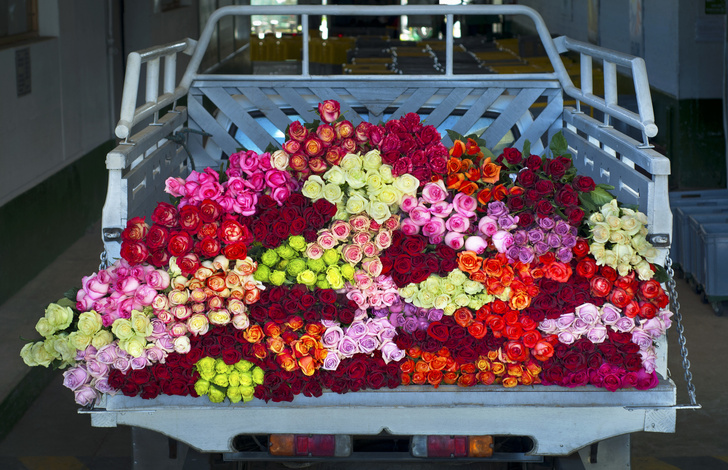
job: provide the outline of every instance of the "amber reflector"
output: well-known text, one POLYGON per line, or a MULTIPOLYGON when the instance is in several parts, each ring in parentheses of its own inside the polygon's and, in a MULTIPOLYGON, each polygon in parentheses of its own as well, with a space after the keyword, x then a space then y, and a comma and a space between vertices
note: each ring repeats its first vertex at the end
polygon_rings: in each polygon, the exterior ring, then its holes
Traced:
POLYGON ((295 439, 293 434, 272 434, 269 438, 269 450, 271 455, 282 456, 295 456, 295 439))
POLYGON ((468 455, 471 457, 491 457, 493 454, 493 436, 469 436, 469 450, 468 455))

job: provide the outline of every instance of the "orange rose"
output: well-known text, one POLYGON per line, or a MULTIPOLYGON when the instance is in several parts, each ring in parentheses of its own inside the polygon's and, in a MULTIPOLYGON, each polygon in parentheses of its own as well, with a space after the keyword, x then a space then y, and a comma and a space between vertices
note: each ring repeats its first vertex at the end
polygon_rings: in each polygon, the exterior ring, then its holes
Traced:
POLYGON ((297 331, 304 326, 304 322, 302 317, 298 316, 293 316, 288 319, 288 321, 284 324, 294 331, 297 331))
POLYGON ((461 185, 465 178, 463 174, 459 173, 455 173, 457 174, 448 175, 446 181, 446 185, 448 189, 458 189, 461 185))
POLYGON ((523 368, 521 364, 509 364, 507 368, 507 372, 509 376, 520 377, 522 376, 524 372, 523 368))
POLYGON ((308 376, 312 376, 315 372, 316 368, 314 359, 310 356, 303 356, 298 359, 299 366, 304 375, 308 376))
POLYGON ((418 346, 414 346, 414 347, 408 349, 407 351, 407 355, 415 359, 420 357, 422 352, 420 348, 418 346))
POLYGON ((497 278, 493 277, 489 277, 486 282, 487 293, 497 296, 501 294, 505 291, 505 287, 497 278))
POLYGON ((259 325, 252 325, 242 334, 245 340, 251 343, 260 343, 264 337, 264 333, 262 329, 259 325))
POLYGON ((543 362, 547 360, 552 357, 554 353, 554 349, 552 344, 546 340, 538 341, 532 349, 532 355, 538 360, 543 362))
POLYGON ((471 251, 464 251, 459 253, 458 254, 458 267, 463 271, 470 273, 476 272, 480 267, 483 259, 478 256, 475 252, 471 251))
POLYGON ((518 292, 509 299, 509 303, 511 307, 517 310, 523 310, 530 306, 531 298, 524 292, 518 292))
POLYGON ((465 307, 457 309, 454 313, 453 317, 457 324, 464 328, 466 328, 471 324, 473 320, 473 316, 471 310, 465 307))
POLYGON ((461 375, 458 379, 457 384, 461 387, 471 387, 477 383, 477 378, 476 374, 472 373, 461 374, 461 375))
POLYGON ((506 369, 504 364, 499 362, 494 362, 491 369, 493 373, 497 376, 503 375, 506 369))
POLYGON ((500 261, 494 258, 489 258, 484 261, 483 268, 487 276, 492 277, 496 277, 494 278, 500 277, 502 271, 503 265, 500 261))
POLYGON ((446 371, 451 372, 457 372, 458 368, 458 364, 457 363, 453 358, 449 357, 447 359, 447 364, 445 368, 446 371))
POLYGON ((284 349, 286 345, 282 338, 278 337, 270 337, 266 339, 266 344, 269 350, 275 354, 280 354, 284 349))
POLYGON ((536 377, 541 373, 542 369, 535 361, 531 360, 526 364, 526 368, 530 374, 534 377, 536 377))
POLYGON ((441 370, 432 370, 427 373, 427 382, 435 388, 438 388, 439 385, 442 381, 444 376, 441 370))
POLYGON ((430 363, 435 357, 435 355, 433 353, 425 351, 423 351, 421 355, 422 360, 423 360, 428 363, 430 363))
POLYGON ((449 158, 447 164, 447 174, 450 175, 459 172, 462 167, 462 164, 459 158, 449 158))
POLYGON ((516 386, 517 384, 518 386, 518 379, 515 377, 509 377, 511 376, 503 378, 502 385, 507 388, 511 388, 516 386))
POLYGON ((438 356, 441 356, 447 358, 451 356, 451 354, 448 348, 446 347, 442 347, 437 353, 438 356))
POLYGON ((485 357, 481 356, 476 363, 477 368, 481 371, 490 371, 491 367, 491 364, 489 360, 485 357))
POLYGON ((460 369, 462 373, 472 374, 477 373, 478 370, 475 364, 471 363, 467 363, 461 365, 460 369))
POLYGON ((481 152, 480 148, 476 141, 471 138, 467 138, 467 142, 465 145, 467 154, 472 156, 476 156, 480 154, 482 155, 481 152))
POLYGON ((491 162, 490 157, 487 157, 484 161, 481 167, 482 179, 484 182, 493 184, 498 182, 500 175, 500 166, 491 162))
POLYGON ((225 277, 219 273, 218 275, 210 276, 206 281, 207 286, 211 289, 216 292, 222 292, 226 287, 225 277))
POLYGON ((491 197, 491 189, 489 188, 485 188, 481 190, 480 190, 477 196, 477 200, 481 205, 485 205, 490 201, 491 197))
POLYGON ((240 286, 241 282, 240 281, 240 277, 236 274, 232 272, 229 272, 225 277, 225 286, 231 289, 235 287, 240 286))
POLYGON ((492 190, 493 199, 501 201, 505 199, 505 198, 508 194, 508 190, 502 184, 495 186, 492 190))
POLYGON ((444 374, 443 381, 445 383, 451 385, 457 382, 458 377, 457 373, 453 371, 449 371, 444 374))
POLYGON ((407 359, 407 360, 403 362, 400 366, 400 370, 404 373, 407 374, 411 373, 414 369, 414 361, 411 359, 407 359))
POLYGON ((285 370, 289 372, 293 371, 298 369, 298 365, 296 361, 292 356, 292 355, 288 353, 280 354, 276 357, 276 362, 285 370))
POLYGON ((477 184, 471 181, 464 181, 457 189, 461 192, 465 194, 470 196, 471 195, 478 189, 477 184))
POLYGON ((427 380, 427 376, 426 373, 422 372, 415 372, 412 377, 412 383, 419 385, 421 385, 425 384, 427 380))
POLYGON ((303 335, 298 341, 294 341, 291 345, 296 353, 297 356, 300 357, 307 355, 311 349, 315 348, 316 344, 317 344, 316 339, 308 335, 303 335))
POLYGON ((494 372, 488 371, 482 371, 477 374, 478 381, 483 384, 486 385, 490 385, 494 383, 496 378, 495 374, 492 373, 494 372))
POLYGON ((310 323, 306 325, 305 330, 307 335, 317 339, 321 337, 325 329, 322 324, 318 323, 310 323))
POLYGON ((270 321, 264 325, 263 330, 266 336, 273 337, 279 337, 281 334, 281 330, 280 325, 274 322, 270 321))
POLYGON ((525 189, 519 186, 512 186, 509 190, 510 195, 521 195, 525 193, 525 189))
POLYGON ((471 181, 476 181, 480 179, 480 172, 476 167, 472 167, 467 170, 466 175, 467 179, 471 181))
POLYGON ((523 373, 519 380, 522 385, 529 385, 533 384, 534 380, 534 377, 527 371, 523 371, 523 373))
POLYGON ((444 370, 447 365, 448 361, 447 357, 437 356, 429 363, 432 370, 444 370))
POLYGON ((479 270, 473 273, 470 273, 470 279, 481 284, 486 282, 487 277, 486 273, 482 270, 479 270))
POLYGON ((492 362, 498 358, 498 351, 496 350, 490 350, 492 351, 488 351, 487 356, 488 360, 492 362))
POLYGON ((466 146, 462 141, 458 140, 457 140, 453 143, 453 147, 450 149, 449 154, 454 157, 459 157, 463 155, 463 154, 466 150, 466 146))
POLYGON ((426 373, 430 371, 430 366, 427 362, 423 361, 418 361, 415 365, 415 373, 426 373))

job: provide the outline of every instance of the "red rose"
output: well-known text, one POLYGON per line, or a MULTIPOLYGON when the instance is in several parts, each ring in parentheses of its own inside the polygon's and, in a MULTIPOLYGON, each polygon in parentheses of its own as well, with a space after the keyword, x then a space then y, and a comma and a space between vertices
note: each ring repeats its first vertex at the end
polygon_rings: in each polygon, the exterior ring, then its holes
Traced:
POLYGON ((224 255, 227 259, 232 260, 244 260, 247 256, 247 246, 242 242, 235 242, 235 243, 225 246, 224 251, 224 255))
POLYGON ((130 382, 141 385, 149 382, 152 378, 150 371, 146 368, 142 368, 144 369, 131 370, 127 373, 127 377, 130 382))
POLYGON ((603 266, 600 271, 601 275, 606 278, 610 281, 612 282, 616 281, 618 275, 615 269, 609 266, 603 266))
POLYGON ((582 221, 585 216, 584 212, 581 208, 577 207, 572 207, 567 209, 566 214, 568 218, 568 222, 573 226, 578 226, 582 221))
POLYGON ((522 154, 518 149, 514 148, 505 148, 503 151, 503 155, 506 161, 511 165, 516 165, 522 162, 522 154))
POLYGON ((582 238, 578 238, 576 244, 572 250, 575 257, 580 258, 586 256, 589 252, 590 249, 588 243, 582 238))
POLYGON ((590 279, 596 274, 598 268, 596 262, 591 258, 584 258, 578 262, 576 266, 576 271, 578 275, 585 278, 590 279))
POLYGON ((557 262, 553 262, 546 267, 545 272, 546 277, 561 283, 566 283, 571 276, 572 272, 571 266, 568 264, 557 262))
POLYGON ((193 245, 193 241, 189 233, 183 231, 171 232, 167 248, 171 256, 181 257, 192 251, 193 245))
POLYGON ((150 228, 145 241, 147 246, 152 250, 165 247, 168 239, 169 233, 167 229, 162 226, 155 224, 150 228))
POLYGON ((652 279, 641 283, 639 287, 641 296, 645 299, 652 299, 657 297, 662 291, 660 284, 656 280, 652 279))
POLYGON ((633 298, 623 289, 616 287, 611 292, 609 296, 609 301, 617 307, 622 308, 626 307, 633 298))
POLYGON ((178 214, 177 209, 173 205, 163 202, 159 202, 152 213, 151 218, 153 222, 168 228, 174 228, 177 226, 178 218, 178 214))
POLYGON ((540 169, 542 165, 542 158, 536 155, 530 155, 525 161, 524 163, 527 168, 531 170, 536 171, 540 169))
POLYGON ((536 175, 531 169, 526 169, 519 172, 517 179, 518 183, 527 188, 533 187, 538 179, 536 175))
POLYGON ((203 258, 213 258, 219 254, 221 249, 221 245, 219 241, 211 237, 204 237, 201 241, 197 243, 195 251, 203 258))
POLYGON ((293 121, 289 126, 288 131, 289 136, 294 140, 300 142, 304 142, 304 141, 308 135, 308 131, 301 123, 297 121, 293 121))
POLYGON ((573 372, 575 372, 586 368, 586 357, 582 354, 575 351, 568 351, 562 358, 561 356, 561 361, 565 368, 573 372))
POLYGON ((333 100, 326 100, 323 102, 318 104, 318 111, 321 118, 324 122, 328 123, 332 123, 338 119, 340 115, 340 105, 337 101, 333 100))
POLYGON ((577 175, 572 182, 572 185, 574 189, 580 192, 589 192, 594 190, 596 186, 592 178, 587 176, 577 175))
POLYGON ((413 256, 423 253, 423 252, 426 247, 427 243, 426 239, 422 236, 418 235, 414 235, 405 238, 402 243, 402 248, 408 255, 413 256))
POLYGON ((332 304, 336 302, 337 296, 335 291, 331 289, 317 289, 317 296, 320 301, 327 304, 332 304))
POLYGON ((428 335, 434 339, 441 342, 446 342, 449 336, 449 332, 448 328, 439 321, 436 321, 429 324, 427 331, 428 335))
POLYGON ((578 205, 579 201, 577 194, 570 186, 565 186, 556 194, 555 199, 558 205, 569 207, 578 205))
POLYGON ((347 374, 349 378, 355 380, 364 378, 368 374, 367 365, 365 361, 358 358, 351 358, 348 365, 345 369, 347 374))
POLYGON ((189 253, 181 257, 177 258, 177 264, 181 271, 185 274, 194 274, 198 270, 200 266, 200 262, 198 256, 192 253, 189 253))
POLYGON ((149 229, 148 225, 145 222, 143 217, 134 217, 128 221, 125 230, 122 232, 121 237, 123 241, 142 241, 147 234, 149 229))
POLYGON ((541 199, 536 205, 535 209, 538 216, 543 218, 548 216, 552 213, 554 209, 552 203, 546 199, 541 199))
POLYGON ((247 228, 234 219, 227 219, 222 222, 218 231, 219 236, 225 244, 231 244, 243 240, 245 236, 248 232, 247 228))
POLYGON ((131 265, 136 265, 145 261, 149 255, 149 251, 146 245, 140 242, 123 241, 120 255, 131 265))
POLYGON ((511 212, 516 212, 521 210, 525 208, 525 203, 524 199, 520 196, 512 196, 508 198, 507 205, 511 212))
POLYGON ((151 264, 156 267, 163 267, 167 265, 169 261, 170 257, 166 250, 162 249, 158 249, 151 252, 148 259, 151 264))
POLYGON ((518 362, 522 362, 528 359, 529 349, 525 347, 521 342, 517 341, 509 341, 505 343, 505 352, 508 358, 512 361, 518 362))
POLYGON ((657 314, 658 310, 652 303, 648 302, 641 302, 639 305, 639 313, 640 317, 647 319, 654 318, 657 314))
POLYGON ((593 295, 597 297, 605 297, 609 294, 612 289, 612 283, 606 278, 602 276, 596 276, 591 279, 590 286, 590 290, 593 295))
POLYGON ((434 126, 430 125, 427 125, 422 127, 418 133, 417 138, 421 144, 427 145, 433 142, 440 142, 441 138, 440 134, 434 126))
POLYGON ((186 205, 179 210, 179 224, 182 229, 193 234, 197 233, 201 225, 202 221, 199 215, 199 210, 194 206, 190 205, 186 205))
POLYGON ((394 271, 401 274, 405 274, 411 271, 412 265, 411 258, 405 254, 394 259, 393 266, 394 271))

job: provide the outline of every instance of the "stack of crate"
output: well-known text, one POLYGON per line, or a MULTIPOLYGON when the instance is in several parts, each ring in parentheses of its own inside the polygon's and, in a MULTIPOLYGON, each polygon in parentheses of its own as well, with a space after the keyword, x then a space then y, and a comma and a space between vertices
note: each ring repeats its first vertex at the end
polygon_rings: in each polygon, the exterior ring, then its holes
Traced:
POLYGON ((716 190, 673 192, 670 196, 670 204, 673 211, 673 237, 670 258, 679 268, 695 291, 701 294, 703 300, 711 303, 716 313, 721 315, 728 310, 728 190, 716 190))

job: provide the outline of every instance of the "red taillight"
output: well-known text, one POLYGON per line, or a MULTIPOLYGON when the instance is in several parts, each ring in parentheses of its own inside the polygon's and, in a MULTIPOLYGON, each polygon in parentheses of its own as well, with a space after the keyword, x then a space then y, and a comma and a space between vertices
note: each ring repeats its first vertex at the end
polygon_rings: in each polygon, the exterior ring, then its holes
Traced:
POLYGON ((493 440, 492 436, 449 436, 432 435, 428 436, 413 436, 411 443, 411 452, 413 456, 427 458, 462 458, 464 457, 475 458, 492 457, 493 453, 493 440))
POLYGON ((270 436, 269 440, 270 444, 269 450, 271 455, 280 456, 284 456, 343 457, 350 455, 351 451, 351 437, 347 435, 314 435, 300 434, 296 435, 288 434, 275 434, 270 436))
POLYGON ((466 436, 427 436, 427 447, 428 457, 442 457, 446 458, 453 457, 463 457, 467 456, 468 444, 466 436))

